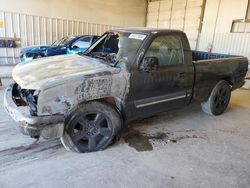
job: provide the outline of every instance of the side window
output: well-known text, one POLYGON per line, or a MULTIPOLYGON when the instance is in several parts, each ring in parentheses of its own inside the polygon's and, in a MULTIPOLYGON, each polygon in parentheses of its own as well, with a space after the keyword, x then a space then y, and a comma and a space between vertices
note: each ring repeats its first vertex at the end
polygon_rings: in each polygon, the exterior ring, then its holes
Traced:
POLYGON ((81 38, 75 42, 72 46, 74 48, 75 47, 84 48, 88 48, 90 46, 91 42, 91 37, 84 37, 82 38, 81 38))
POLYGON ((183 64, 183 52, 180 37, 175 35, 161 35, 163 36, 158 36, 158 37, 154 39, 149 48, 145 56, 146 57, 153 57, 151 56, 157 57, 159 62, 159 66, 163 66, 179 64, 183 64))
POLYGON ((80 38, 79 41, 86 42, 90 42, 91 41, 91 37, 82 37, 84 38, 80 38))

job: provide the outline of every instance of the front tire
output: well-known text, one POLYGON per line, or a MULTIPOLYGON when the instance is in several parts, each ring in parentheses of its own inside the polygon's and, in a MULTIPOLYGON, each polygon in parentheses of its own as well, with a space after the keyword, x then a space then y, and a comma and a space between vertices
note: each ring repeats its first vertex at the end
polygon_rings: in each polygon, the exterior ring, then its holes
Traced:
POLYGON ((74 112, 70 114, 65 123, 65 131, 64 136, 60 139, 65 148, 69 151, 77 152, 82 153, 87 152, 91 152, 105 149, 114 139, 121 129, 122 123, 119 113, 112 107, 108 104, 96 101, 93 102, 85 103, 79 106, 74 112))
POLYGON ((220 83, 219 81, 213 89, 207 101, 202 103, 201 104, 202 109, 205 113, 216 116, 222 114, 226 109, 229 103, 231 95, 231 88, 229 84, 229 83, 224 80, 220 81, 220 83))

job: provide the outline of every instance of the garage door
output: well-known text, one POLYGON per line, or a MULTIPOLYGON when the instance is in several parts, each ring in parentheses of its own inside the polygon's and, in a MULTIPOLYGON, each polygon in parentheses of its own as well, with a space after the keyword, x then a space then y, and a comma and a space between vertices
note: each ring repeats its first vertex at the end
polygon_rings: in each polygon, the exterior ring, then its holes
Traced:
POLYGON ((203 6, 204 0, 162 0, 160 1, 153 1, 149 2, 148 6, 147 23, 147 27, 161 28, 174 29, 179 29, 185 31, 188 37, 192 49, 195 49, 198 38, 200 28, 201 20, 203 16, 203 6))

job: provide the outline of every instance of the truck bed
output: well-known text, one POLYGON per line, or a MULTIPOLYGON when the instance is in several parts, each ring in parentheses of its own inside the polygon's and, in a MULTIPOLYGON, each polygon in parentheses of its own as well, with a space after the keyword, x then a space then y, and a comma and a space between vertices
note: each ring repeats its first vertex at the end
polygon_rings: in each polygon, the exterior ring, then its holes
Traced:
POLYGON ((212 59, 230 58, 237 57, 241 57, 239 56, 233 55, 223 54, 215 53, 211 53, 200 51, 192 51, 192 55, 193 61, 207 60, 212 59))
POLYGON ((248 70, 248 59, 244 57, 240 56, 222 54, 214 53, 210 53, 198 51, 192 51, 193 63, 195 70, 194 98, 198 100, 202 100, 206 99, 211 92, 216 83, 221 80, 225 80, 229 82, 232 87, 232 90, 236 89, 240 87, 244 84, 245 76, 248 70))

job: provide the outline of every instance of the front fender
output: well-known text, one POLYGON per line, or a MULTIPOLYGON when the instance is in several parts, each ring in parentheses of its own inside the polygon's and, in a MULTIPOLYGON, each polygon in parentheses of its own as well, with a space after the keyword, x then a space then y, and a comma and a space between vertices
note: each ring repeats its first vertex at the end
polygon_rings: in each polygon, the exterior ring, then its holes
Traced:
POLYGON ((100 73, 86 76, 84 76, 80 79, 81 78, 65 80, 64 84, 57 85, 40 92, 38 98, 37 111, 38 109, 38 115, 67 114, 70 111, 75 107, 84 102, 96 100, 105 98, 109 97, 113 97, 117 98, 121 101, 125 99, 128 93, 129 87, 129 81, 130 74, 125 71, 123 71, 116 74, 112 74, 109 72, 100 73))

